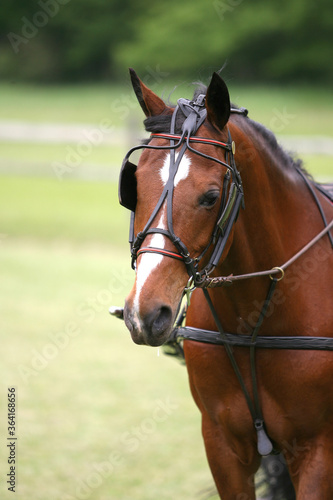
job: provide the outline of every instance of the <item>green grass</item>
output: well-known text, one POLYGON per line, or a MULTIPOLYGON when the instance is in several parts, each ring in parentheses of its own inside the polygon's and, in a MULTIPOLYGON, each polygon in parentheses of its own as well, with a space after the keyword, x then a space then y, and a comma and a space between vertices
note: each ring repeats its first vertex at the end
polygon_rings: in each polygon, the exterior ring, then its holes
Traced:
POLYGON ((243 87, 233 86, 232 81, 230 84, 230 90, 231 100, 241 106, 246 107, 249 111, 249 116, 253 119, 262 123, 276 134, 291 135, 314 135, 333 136, 333 101, 330 89, 300 87, 243 87))
POLYGON ((117 187, 116 183, 89 183, 81 181, 68 181, 60 182, 55 179, 51 179, 27 177, 4 177, 0 181, 0 222, 1 232, 6 234, 11 238, 20 238, 37 239, 41 242, 48 240, 56 240, 72 242, 81 242, 112 243, 121 247, 127 240, 127 228, 129 221, 129 213, 119 206, 118 200, 117 187))
POLYGON ((41 164, 45 170, 45 175, 54 175, 54 169, 51 165, 55 162, 66 163, 66 158, 69 159, 68 167, 74 170, 86 165, 104 165, 111 168, 115 165, 120 166, 125 152, 124 147, 120 145, 115 145, 111 146, 105 145, 95 145, 91 144, 91 148, 87 149, 87 153, 84 155, 80 154, 76 144, 57 144, 24 142, 19 142, 19 148, 16 142, 4 142, 1 146, 1 164, 4 165, 12 162, 17 164, 23 160, 24 164, 41 164))
MULTIPOLYGON (((143 133, 143 116, 128 80, 121 86, 55 86, 43 87, 14 84, 0 84, 0 96, 1 120, 23 121, 35 123, 82 124, 90 124, 97 129, 106 121, 109 130, 112 127, 128 130, 128 142, 111 146, 91 144, 83 135, 82 139, 88 146, 82 155, 79 150, 79 143, 67 141, 62 144, 36 143, 1 141, 0 173, 16 175, 34 175, 67 178, 101 178, 116 181, 122 159, 128 147, 137 142, 143 133)), ((278 135, 308 135, 333 136, 333 101, 328 89, 306 88, 262 87, 240 87, 235 81, 228 82, 232 101, 248 108, 252 118, 266 125, 278 135)), ((329 178, 330 159, 321 155, 319 150, 316 158, 305 158, 310 171, 325 171, 325 178, 329 178)), ((177 86, 171 96, 173 103, 180 96, 191 96, 194 86, 184 83, 177 86)), ((175 85, 168 80, 154 87, 155 92, 167 98, 175 85)))
POLYGON ((317 154, 319 155, 303 155, 302 157, 305 168, 312 174, 314 178, 320 182, 333 182, 333 157, 331 156, 317 154))
MULTIPOLYGON (((128 147, 135 143, 143 134, 142 113, 127 79, 122 86, 55 86, 43 87, 14 84, 0 84, 0 96, 1 120, 23 121, 35 123, 82 124, 90 124, 97 129, 106 121, 108 128, 115 127, 129 132, 127 143, 110 146, 104 145, 88 144, 84 154, 78 153, 79 143, 69 141, 62 144, 36 143, 1 141, 0 173, 19 175, 60 176, 64 178, 90 178, 95 177, 116 181, 122 159, 128 147), (59 166, 65 170, 59 173, 59 166)), ((232 100, 240 105, 247 107, 252 118, 264 124, 278 135, 315 135, 333 137, 333 101, 329 90, 317 88, 251 87, 240 87, 235 81, 228 82, 232 100)), ((309 158, 308 166, 310 171, 323 170, 330 171, 330 158, 324 157, 319 150, 316 158, 309 158)), ((191 96, 194 86, 184 83, 177 86, 171 96, 173 103, 180 96, 191 96)), ((175 85, 168 80, 154 87, 155 92, 167 98, 175 85)), ((82 135, 82 141, 88 141, 82 135)), ((325 178, 330 177, 325 172, 325 178)))
POLYGON ((61 123, 98 123, 103 119, 112 117, 115 125, 126 115, 120 104, 126 100, 121 95, 130 95, 129 88, 110 86, 99 86, 95 85, 89 86, 47 86, 12 84, 5 84, 1 83, 0 89, 1 119, 38 122, 61 123))
MULTIPOLYGON (((126 75, 123 85, 57 86, 40 87, 15 84, 0 84, 0 97, 1 119, 6 120, 59 123, 85 123, 98 124, 103 120, 109 120, 111 125, 126 127, 131 117, 135 116, 140 121, 143 117, 126 75)), ((228 81, 231 100, 241 106, 247 107, 252 118, 272 128, 275 133, 333 136, 333 125, 332 116, 333 104, 331 89, 311 87, 265 87, 241 86, 235 81, 228 81)), ((160 84, 152 87, 155 92, 167 99, 171 93, 170 101, 174 102, 180 97, 192 98, 193 84, 176 82, 167 79, 160 84)))

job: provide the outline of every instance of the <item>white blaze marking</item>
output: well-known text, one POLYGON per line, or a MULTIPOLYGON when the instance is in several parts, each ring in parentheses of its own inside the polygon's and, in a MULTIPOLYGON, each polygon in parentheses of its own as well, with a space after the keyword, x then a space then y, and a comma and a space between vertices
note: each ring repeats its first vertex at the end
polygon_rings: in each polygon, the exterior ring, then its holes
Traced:
MULTIPOLYGON (((180 181, 186 179, 189 173, 191 163, 189 158, 185 153, 180 162, 174 181, 174 186, 176 187, 180 181)), ((168 154, 165 159, 162 167, 160 171, 160 176, 162 180, 164 187, 169 177, 170 158, 170 154, 168 154)), ((177 162, 178 153, 176 153, 175 158, 177 162)))
MULTIPOLYGON (((156 253, 142 253, 140 260, 140 265, 137 266, 136 287, 136 291, 133 306, 136 316, 139 316, 139 299, 141 291, 145 283, 149 276, 152 272, 161 262, 163 258, 163 255, 156 253)), ((164 248, 165 238, 162 234, 157 233, 152 236, 149 246, 162 249, 164 248)), ((165 225, 163 223, 165 208, 158 223, 157 228, 165 229, 165 225)))
MULTIPOLYGON (((138 325, 139 323, 140 313, 139 298, 144 285, 150 275, 162 261, 164 257, 163 255, 156 253, 143 253, 140 258, 140 265, 137 266, 136 287, 135 297, 133 302, 134 316, 136 319, 138 325)), ((174 181, 174 186, 176 187, 180 181, 186 179, 189 173, 191 163, 189 158, 184 154, 179 165, 174 181)), ((157 233, 152 235, 149 246, 156 248, 164 249, 165 247, 166 237, 161 234, 157 233)), ((170 154, 167 155, 160 170, 160 177, 164 186, 166 184, 169 177, 170 154)), ((166 224, 163 219, 166 219, 166 204, 164 204, 160 218, 156 227, 162 229, 166 229, 166 224)), ((176 160, 178 155, 176 154, 176 160)))

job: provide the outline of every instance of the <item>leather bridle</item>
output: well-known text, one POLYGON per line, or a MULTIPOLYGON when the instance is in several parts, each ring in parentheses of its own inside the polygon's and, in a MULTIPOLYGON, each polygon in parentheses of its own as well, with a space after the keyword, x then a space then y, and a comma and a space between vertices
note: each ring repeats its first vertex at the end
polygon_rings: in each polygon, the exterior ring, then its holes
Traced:
MULTIPOLYGON (((218 264, 224 249, 233 225, 237 218, 240 208, 245 203, 241 178, 236 166, 234 157, 235 147, 228 129, 228 142, 224 142, 195 136, 194 135, 206 119, 205 96, 201 93, 195 102, 181 98, 173 112, 171 122, 170 133, 151 133, 151 139, 156 138, 164 139, 169 141, 169 145, 163 146, 148 144, 139 145, 131 149, 124 159, 120 175, 119 190, 119 203, 132 211, 132 218, 130 228, 130 239, 133 269, 140 254, 147 253, 156 253, 182 261, 185 265, 190 278, 191 286, 200 286, 218 264), (199 256, 192 257, 183 241, 175 233, 173 227, 173 204, 174 182, 181 160, 187 150, 206 159, 219 163, 228 170, 224 177, 218 217, 213 233, 208 244, 199 256), (134 214, 136 206, 136 185, 135 174, 136 166, 128 160, 130 156, 135 150, 144 149, 170 150, 169 176, 162 193, 144 228, 135 237, 134 232, 134 214), (148 246, 142 247, 143 242, 148 235, 158 233, 168 238, 176 248, 176 252, 148 246), (200 143, 224 149, 226 153, 226 162, 195 149, 192 145, 200 143), (167 211, 167 229, 152 227, 153 222, 164 203, 166 203, 167 211), (199 270, 199 263, 213 243, 214 246, 208 262, 203 269, 199 270), (180 135, 175 133, 175 126, 178 113, 185 115, 180 135), (180 149, 177 155, 176 150, 180 149)), ((230 111, 247 114, 243 108, 230 111)))

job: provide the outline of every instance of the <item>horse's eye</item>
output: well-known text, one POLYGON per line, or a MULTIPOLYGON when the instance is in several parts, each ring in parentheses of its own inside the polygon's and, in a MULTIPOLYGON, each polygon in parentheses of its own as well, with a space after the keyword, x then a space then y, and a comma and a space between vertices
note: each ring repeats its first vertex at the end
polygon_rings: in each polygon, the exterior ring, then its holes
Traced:
POLYGON ((217 201, 219 197, 219 191, 217 190, 211 190, 203 194, 199 199, 199 203, 201 206, 209 208, 214 206, 217 201))

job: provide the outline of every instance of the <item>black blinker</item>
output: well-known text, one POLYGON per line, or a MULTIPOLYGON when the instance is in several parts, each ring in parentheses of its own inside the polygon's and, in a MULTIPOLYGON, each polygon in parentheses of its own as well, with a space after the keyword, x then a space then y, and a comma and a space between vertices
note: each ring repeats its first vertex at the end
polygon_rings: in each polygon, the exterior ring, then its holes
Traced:
POLYGON ((121 168, 119 180, 119 192, 118 190, 119 200, 120 204, 133 212, 135 212, 137 201, 137 183, 135 174, 137 166, 126 159, 125 159, 121 168))

